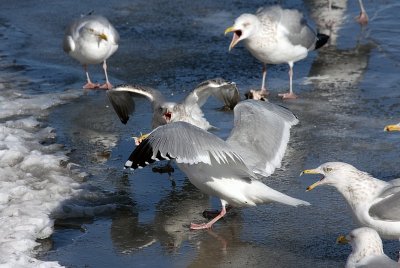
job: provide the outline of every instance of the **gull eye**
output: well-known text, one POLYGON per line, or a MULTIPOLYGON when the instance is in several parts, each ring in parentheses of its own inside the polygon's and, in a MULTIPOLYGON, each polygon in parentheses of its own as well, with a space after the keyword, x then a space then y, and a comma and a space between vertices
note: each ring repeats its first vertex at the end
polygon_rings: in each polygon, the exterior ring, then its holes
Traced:
POLYGON ((244 23, 243 24, 243 25, 245 28, 249 26, 251 24, 248 22, 244 23))
POLYGON ((329 167, 325 167, 324 170, 326 172, 331 172, 333 169, 329 167))

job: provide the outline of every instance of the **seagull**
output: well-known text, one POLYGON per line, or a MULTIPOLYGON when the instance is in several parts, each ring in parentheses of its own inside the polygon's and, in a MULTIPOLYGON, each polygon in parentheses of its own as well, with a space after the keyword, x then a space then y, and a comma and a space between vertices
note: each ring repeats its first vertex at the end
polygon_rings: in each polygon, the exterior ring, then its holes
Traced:
POLYGON ((66 29, 63 44, 63 50, 82 64, 87 76, 87 83, 82 87, 85 89, 93 89, 98 88, 107 89, 111 89, 112 85, 108 80, 106 60, 118 50, 119 35, 117 31, 105 17, 96 15, 89 14, 72 22, 66 29), (87 68, 89 64, 98 64, 102 62, 106 80, 105 84, 101 85, 91 82, 87 68))
MULTIPOLYGON (((356 17, 356 19, 361 25, 365 25, 368 24, 368 16, 364 7, 363 2, 362 0, 358 0, 360 8, 360 15, 356 17)), ((332 7, 332 0, 328 0, 328 4, 329 10, 330 11, 332 7)))
POLYGON ((243 14, 236 19, 233 26, 229 27, 225 30, 225 34, 233 31, 233 38, 229 47, 229 52, 239 41, 243 40, 245 46, 253 56, 263 63, 263 74, 261 90, 257 91, 251 90, 250 93, 251 98, 258 99, 264 99, 268 93, 265 85, 265 81, 267 72, 266 64, 275 64, 288 63, 290 68, 289 71, 290 89, 289 93, 279 94, 283 99, 297 98, 292 89, 293 63, 306 58, 309 51, 317 49, 323 46, 330 39, 327 35, 315 33, 310 27, 299 11, 291 9, 283 9, 279 6, 275 6, 260 8, 255 14, 243 14))
POLYGON ((308 187, 307 192, 320 185, 330 185, 335 187, 343 196, 352 209, 354 218, 360 227, 369 227, 374 229, 379 233, 382 238, 391 239, 400 239, 400 179, 395 179, 387 182, 374 178, 369 174, 359 170, 349 164, 341 162, 327 162, 314 169, 303 170, 302 174, 322 174, 323 178, 308 187))
POLYGON ((309 205, 308 202, 293 198, 269 187, 260 181, 258 175, 267 176, 273 173, 274 169, 280 165, 289 137, 290 127, 298 122, 297 118, 286 108, 267 102, 252 100, 246 100, 237 104, 234 109, 234 127, 226 141, 205 130, 186 122, 176 122, 167 124, 154 129, 146 139, 136 147, 125 164, 125 168, 137 169, 159 160, 172 159, 176 161, 177 165, 188 177, 192 184, 206 194, 218 197, 221 201, 222 209, 218 215, 208 223, 197 224, 192 223, 189 229, 210 229, 212 225, 226 214, 226 206, 254 206, 258 204, 276 202, 292 206, 309 205))
POLYGON ((352 247, 352 251, 347 260, 345 268, 365 267, 388 268, 398 268, 399 264, 387 256, 383 251, 383 246, 382 241, 378 233, 374 229, 367 227, 363 227, 352 230, 347 236, 339 236, 336 243, 342 244, 346 244, 350 243, 352 247))
POLYGON ((205 119, 201 108, 205 103, 209 96, 213 96, 223 102, 225 106, 231 109, 237 104, 240 99, 239 92, 237 88, 236 83, 227 81, 221 78, 217 78, 207 80, 199 84, 192 92, 188 94, 184 100, 178 103, 174 102, 166 101, 161 92, 155 89, 149 87, 134 85, 121 85, 112 89, 107 91, 108 97, 115 111, 124 125, 129 121, 129 116, 134 110, 134 101, 132 96, 145 96, 152 104, 153 111, 152 126, 153 129, 159 126, 166 124, 170 122, 183 121, 196 125, 201 128, 207 130, 214 127, 205 119))
POLYGON ((400 123, 396 123, 398 124, 393 124, 385 126, 384 131, 392 132, 393 131, 400 131, 400 123))

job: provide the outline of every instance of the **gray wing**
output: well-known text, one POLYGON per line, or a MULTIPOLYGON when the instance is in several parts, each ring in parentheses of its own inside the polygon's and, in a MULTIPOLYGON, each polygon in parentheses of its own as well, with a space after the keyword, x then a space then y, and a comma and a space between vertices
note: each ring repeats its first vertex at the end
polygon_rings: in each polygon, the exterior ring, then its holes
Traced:
POLYGON ((192 105, 196 104, 200 107, 204 105, 204 104, 210 96, 212 96, 223 102, 226 107, 233 109, 235 105, 240 101, 240 95, 236 83, 227 81, 221 78, 217 78, 213 79, 207 80, 201 83, 186 97, 184 101, 185 105, 192 105))
POLYGON ((378 201, 370 207, 369 212, 372 218, 388 221, 400 221, 400 180, 398 179, 390 182, 390 186, 385 189, 380 195, 378 201))
POLYGON ((165 101, 162 95, 158 90, 148 87, 136 85, 120 85, 107 91, 107 95, 115 111, 123 124, 126 124, 129 119, 129 115, 134 112, 135 104, 132 96, 143 96, 147 98, 152 103, 153 107, 159 105, 165 101))
POLYGON ((75 43, 74 43, 79 34, 79 30, 82 25, 79 18, 78 20, 75 20, 67 26, 67 27, 64 34, 63 45, 63 50, 67 53, 74 50, 75 48, 75 43))
POLYGON ((393 260, 391 259, 386 255, 382 254, 383 255, 373 255, 365 257, 360 261, 356 267, 361 268, 369 268, 373 267, 378 268, 398 268, 399 264, 393 260))
POLYGON ((275 168, 280 167, 281 161, 284 155, 289 139, 291 126, 298 124, 298 119, 291 111, 284 107, 267 102, 251 100, 247 100, 239 103, 234 110, 234 126, 227 141, 235 151, 242 156, 248 166, 253 172, 264 176, 268 176, 274 172, 275 168))
POLYGON ((237 173, 242 173, 244 177, 253 176, 242 159, 236 152, 234 152, 226 142, 214 135, 204 130, 186 122, 176 122, 158 127, 151 132, 148 138, 141 142, 132 153, 125 165, 126 168, 131 168, 135 169, 141 167, 158 160, 173 159, 178 163, 193 165, 202 164, 211 165, 218 170, 215 166, 224 166, 232 172, 233 169, 237 173))
POLYGON ((309 49, 314 49, 317 38, 316 34, 307 23, 306 19, 303 16, 300 12, 294 9, 283 9, 279 6, 273 6, 268 8, 262 8, 258 10, 256 15, 260 18, 261 22, 266 16, 274 21, 284 27, 287 31, 285 34, 289 41, 294 45, 300 45, 309 49))

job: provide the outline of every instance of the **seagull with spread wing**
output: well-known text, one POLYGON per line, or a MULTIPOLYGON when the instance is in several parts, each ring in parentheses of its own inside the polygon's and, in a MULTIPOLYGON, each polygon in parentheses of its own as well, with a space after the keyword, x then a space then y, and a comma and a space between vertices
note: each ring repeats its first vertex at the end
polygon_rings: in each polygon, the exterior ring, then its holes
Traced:
POLYGON ((121 85, 112 89, 107 91, 108 96, 110 101, 122 123, 126 124, 129 119, 129 116, 134 110, 135 105, 132 96, 145 96, 152 104, 153 112, 152 125, 152 129, 170 122, 183 121, 193 124, 205 130, 212 128, 212 125, 205 119, 201 108, 211 95, 223 102, 225 106, 231 109, 237 104, 240 99, 239 92, 237 88, 236 83, 227 81, 221 78, 216 78, 207 80, 199 84, 182 102, 176 102, 166 101, 164 97, 160 91, 149 87, 134 85, 121 85))
POLYGON ((160 126, 153 130, 134 150, 125 164, 125 167, 134 169, 145 166, 156 161, 166 159, 172 159, 176 161, 177 165, 188 177, 191 182, 204 193, 220 198, 222 206, 221 212, 208 223, 198 224, 191 223, 190 229, 204 229, 211 228, 213 224, 226 214, 226 206, 254 206, 258 204, 276 202, 292 206, 309 205, 309 203, 289 196, 272 189, 259 180, 259 176, 267 176, 273 173, 275 168, 279 167, 289 139, 291 126, 297 124, 298 120, 292 112, 285 108, 271 103, 253 100, 246 100, 237 104, 234 109, 234 126, 229 137, 225 141, 201 128, 186 122, 175 122, 160 126))

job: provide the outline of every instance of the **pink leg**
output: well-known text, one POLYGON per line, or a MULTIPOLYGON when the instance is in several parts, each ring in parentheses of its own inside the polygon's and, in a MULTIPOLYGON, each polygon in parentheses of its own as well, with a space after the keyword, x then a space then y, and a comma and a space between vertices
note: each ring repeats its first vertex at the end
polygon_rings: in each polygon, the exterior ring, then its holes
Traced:
POLYGON ((108 78, 107 71, 107 67, 106 60, 104 60, 103 64, 104 74, 105 72, 106 83, 100 86, 101 89, 107 89, 105 90, 112 89, 113 86, 112 85, 109 81, 108 78))
POLYGON ((256 100, 266 100, 266 98, 269 94, 268 90, 266 88, 265 83, 267 71, 266 64, 263 64, 262 75, 262 82, 261 89, 257 91, 258 90, 250 90, 250 92, 248 98, 256 100))
POLYGON ((269 93, 267 89, 266 88, 265 82, 267 73, 267 69, 266 64, 263 64, 262 73, 262 84, 261 89, 258 93, 263 97, 266 97, 269 93))
POLYGON ((368 16, 363 5, 363 4, 362 0, 359 0, 360 10, 360 14, 356 19, 361 25, 365 25, 368 24, 368 16))
POLYGON ((199 224, 197 224, 191 223, 190 228, 192 230, 209 229, 210 229, 215 222, 216 222, 226 214, 226 208, 225 208, 227 204, 225 201, 221 200, 222 208, 222 209, 219 215, 217 215, 214 219, 207 223, 199 224))
POLYGON ((293 93, 292 86, 293 69, 293 62, 290 62, 288 63, 290 68, 289 71, 290 88, 290 89, 289 93, 279 94, 283 99, 295 99, 298 97, 293 93))
POLYGON ((88 69, 86 64, 84 64, 83 67, 85 71, 87 78, 87 83, 82 87, 85 89, 95 89, 99 87, 99 84, 92 83, 90 79, 89 74, 87 69, 88 69))

